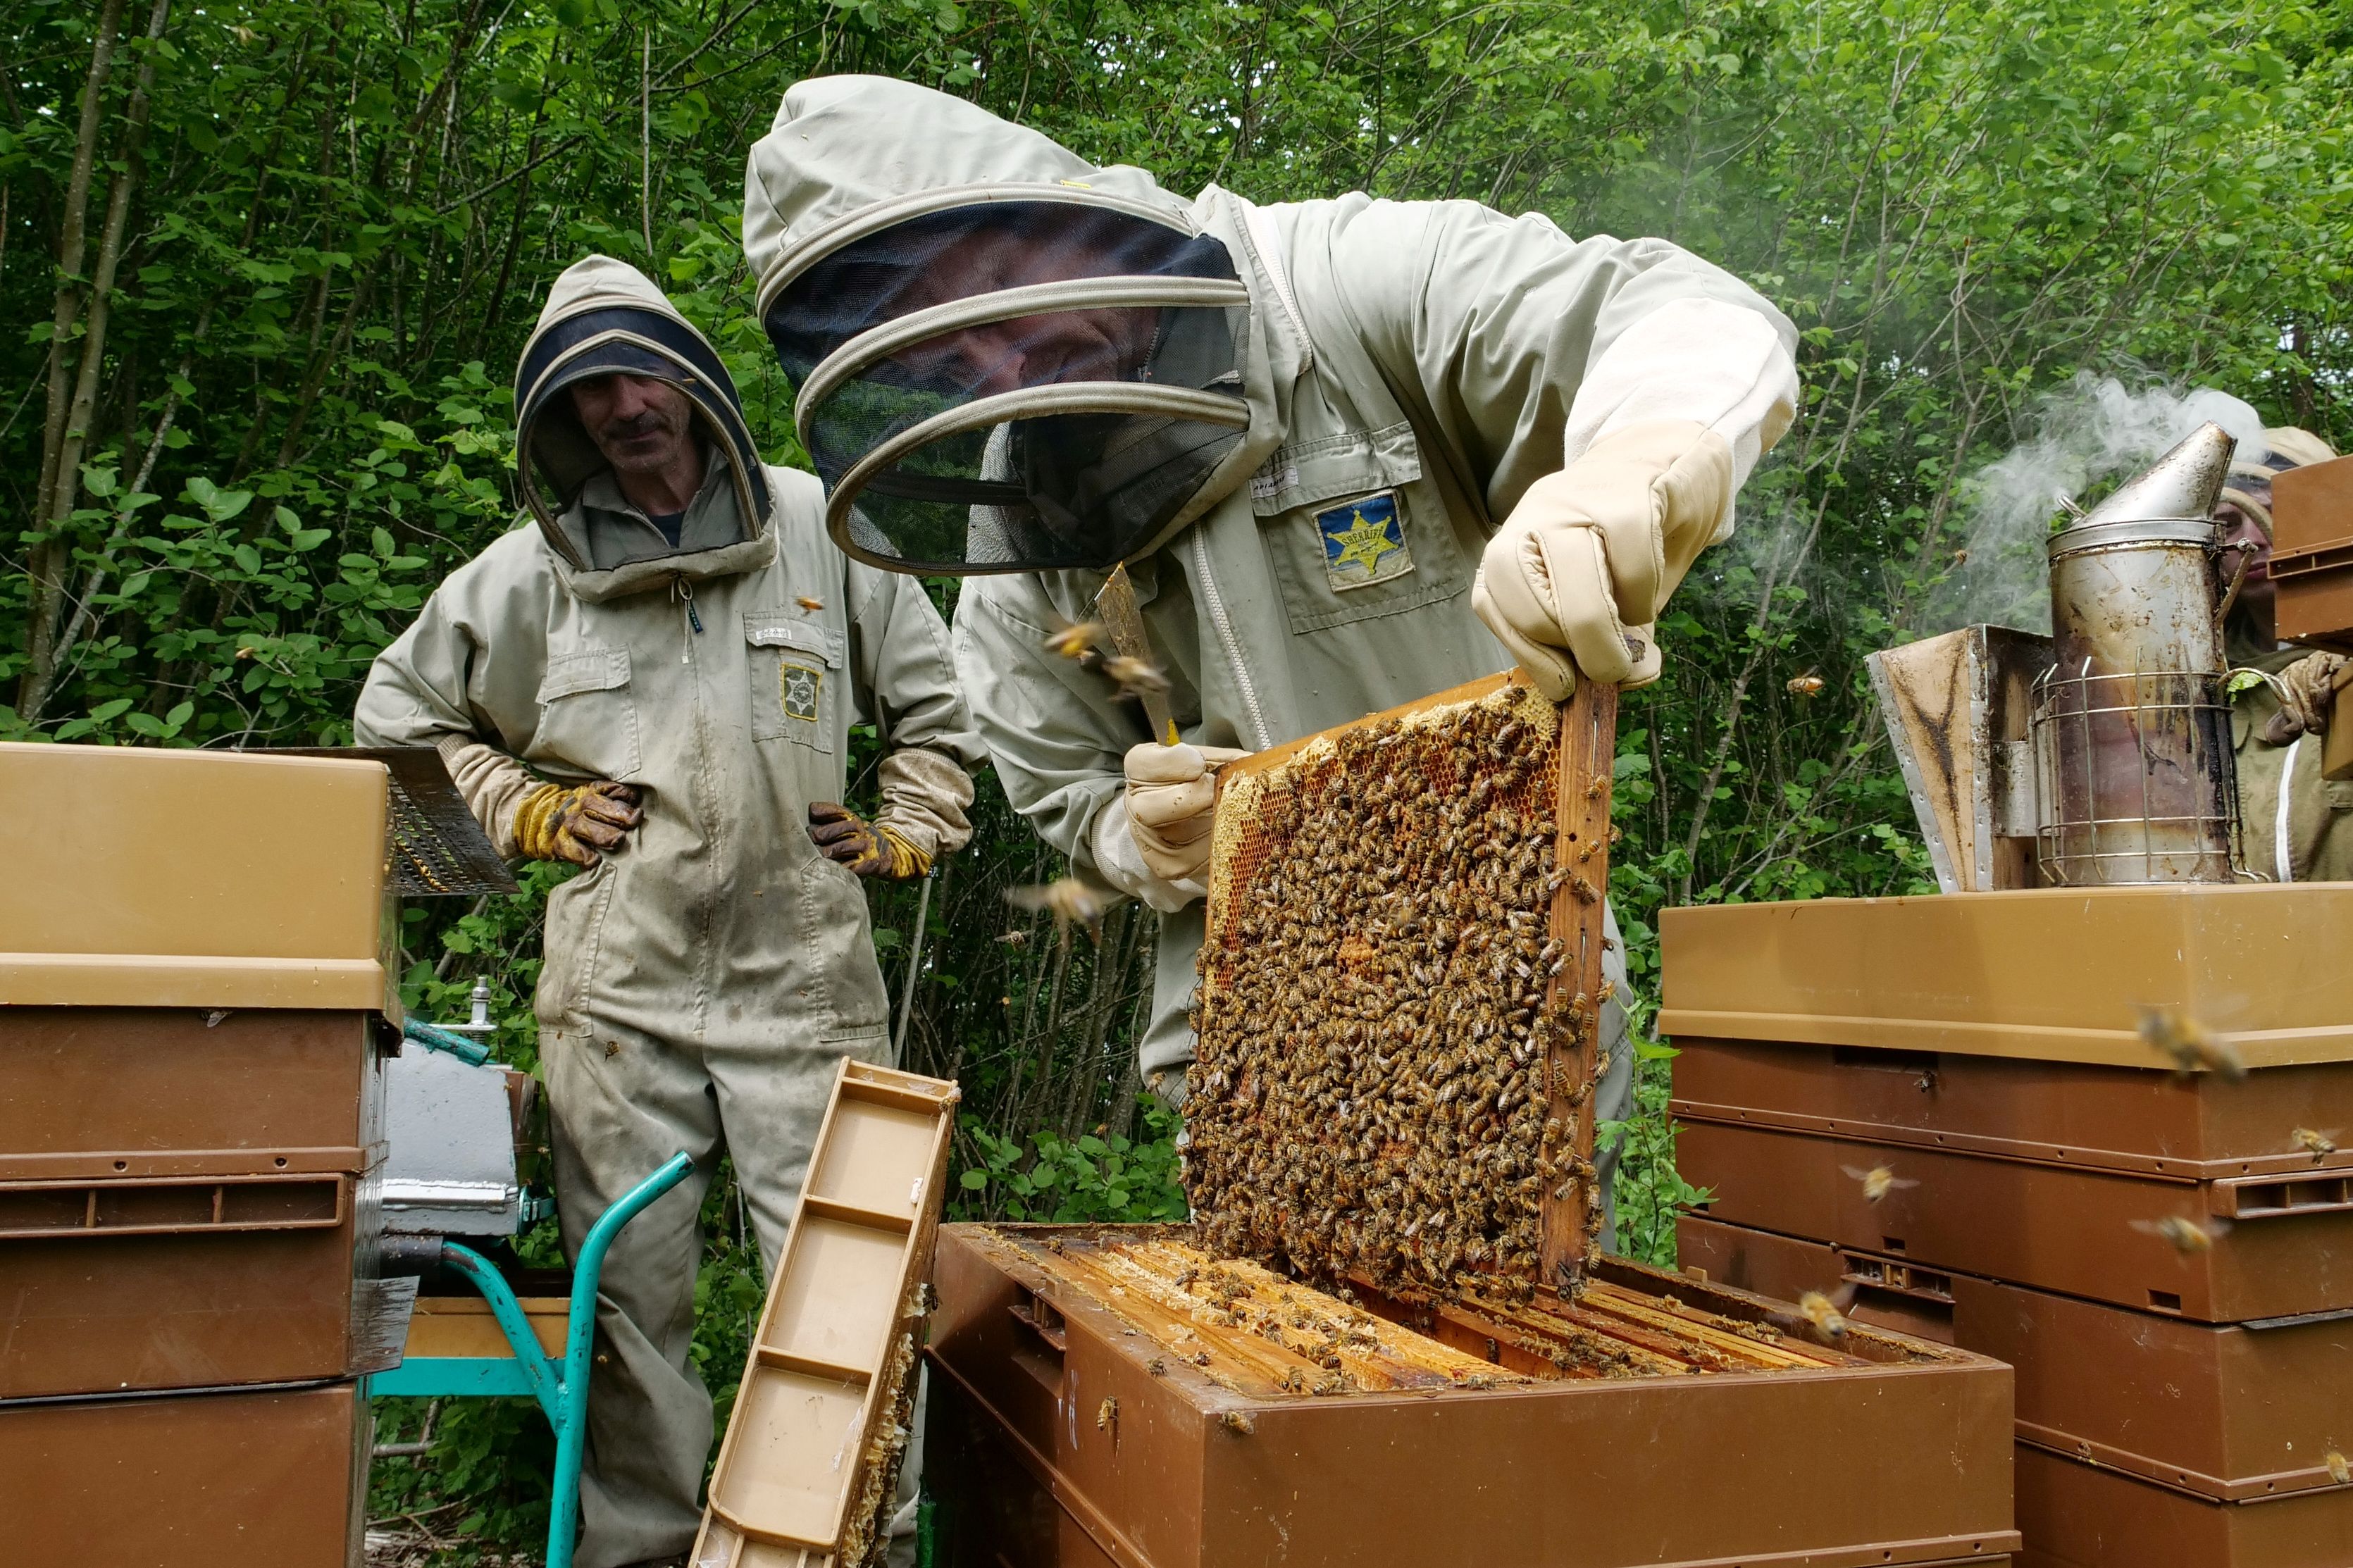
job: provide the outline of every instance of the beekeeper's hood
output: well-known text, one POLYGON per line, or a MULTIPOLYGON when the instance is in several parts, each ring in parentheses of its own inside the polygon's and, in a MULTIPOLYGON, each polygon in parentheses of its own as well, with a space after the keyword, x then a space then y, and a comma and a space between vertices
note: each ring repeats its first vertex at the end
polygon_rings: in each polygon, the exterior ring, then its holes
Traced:
POLYGON ((957 573, 1109 566, 1153 549, 1239 479, 1222 469, 1251 459, 1240 437, 1249 422, 1238 366, 1248 341, 1249 295, 1223 243, 1198 228, 1189 205, 1135 167, 1096 168, 1045 137, 944 93, 883 78, 834 77, 797 83, 748 161, 743 236, 763 323, 797 389, 797 430, 828 490, 828 528, 849 554, 886 568, 957 573))
MULTIPOLYGON (((663 381, 681 391, 691 405, 710 465, 724 469, 734 490, 737 530, 727 544, 751 544, 764 538, 771 499, 732 378, 710 343, 640 271, 610 257, 592 256, 567 268, 556 280, 518 363, 516 387, 519 489, 554 551, 579 574, 591 572, 587 539, 565 523, 590 480, 610 468, 577 416, 569 389, 582 380, 618 373, 663 381)), ((689 537, 681 553, 711 553, 713 542, 689 537)))
POLYGON ((2276 474, 2292 468, 2333 459, 2337 454, 2325 440, 2297 426, 2266 427, 2263 447, 2254 447, 2242 444, 2234 453, 2230 468, 2230 476, 2218 501, 2234 505, 2256 521, 2267 539, 2274 534, 2271 481, 2276 474))

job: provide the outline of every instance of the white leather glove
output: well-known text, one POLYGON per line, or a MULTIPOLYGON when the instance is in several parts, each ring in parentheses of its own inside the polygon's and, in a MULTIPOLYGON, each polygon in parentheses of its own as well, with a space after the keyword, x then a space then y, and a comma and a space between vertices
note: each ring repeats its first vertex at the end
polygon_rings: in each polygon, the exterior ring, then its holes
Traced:
POLYGON ((1227 748, 1148 742, 1133 746, 1124 756, 1125 801, 1131 834, 1146 867, 1156 878, 1171 882, 1199 879, 1206 870, 1210 853, 1216 791, 1212 767, 1250 754, 1227 748))
POLYGON ((1533 483, 1487 546, 1472 591, 1472 607, 1550 701, 1566 700, 1578 674, 1615 686, 1640 686, 1656 679, 1662 666, 1653 629, 1658 612, 1728 513, 1735 488, 1734 451, 1723 436, 1694 421, 1652 421, 1626 426, 1602 437, 1568 467, 1533 483))

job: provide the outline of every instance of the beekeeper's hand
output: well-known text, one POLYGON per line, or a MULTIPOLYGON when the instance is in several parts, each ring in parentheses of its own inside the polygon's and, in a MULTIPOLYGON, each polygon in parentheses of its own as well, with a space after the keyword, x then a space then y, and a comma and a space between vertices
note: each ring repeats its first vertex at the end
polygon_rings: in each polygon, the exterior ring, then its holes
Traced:
POLYGON ((1735 479, 1734 451, 1723 437, 1694 421, 1656 421, 1630 426, 1604 437, 1569 466, 1532 484, 1486 548, 1472 595, 1474 610, 1550 701, 1567 698, 1578 675, 1612 685, 1639 686, 1656 679, 1662 667, 1653 626, 1669 595, 1729 512, 1735 479))
POLYGON ((1132 747, 1124 756, 1125 800, 1131 834, 1145 863, 1153 875, 1169 883, 1198 879, 1204 873, 1210 854, 1216 793, 1214 768, 1250 753, 1228 748, 1147 742, 1132 747))
POLYGON ((860 877, 902 881, 929 874, 932 857, 903 834, 886 824, 869 821, 839 803, 818 802, 808 805, 809 836, 824 856, 860 877))
POLYGON ((523 798, 517 807, 512 834, 519 852, 527 858, 565 861, 585 867, 596 865, 603 856, 619 849, 642 819, 638 791, 632 785, 607 781, 598 781, 577 785, 543 784, 523 798))

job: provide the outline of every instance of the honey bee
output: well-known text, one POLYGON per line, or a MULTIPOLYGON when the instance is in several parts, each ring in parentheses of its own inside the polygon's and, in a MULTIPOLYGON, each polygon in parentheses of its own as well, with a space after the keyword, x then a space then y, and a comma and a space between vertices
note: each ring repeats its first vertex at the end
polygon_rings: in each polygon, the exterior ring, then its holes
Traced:
POLYGON ((1107 1397, 1102 1401, 1096 1415, 1095 1423, 1097 1430, 1110 1432, 1115 1425, 1118 1417, 1118 1404, 1115 1397, 1107 1397))
POLYGON ((2316 1163, 2337 1151, 2337 1145, 2334 1138, 2334 1130, 2326 1132, 2308 1128, 2300 1127, 2294 1130, 2293 1140, 2297 1147, 2311 1154, 2316 1163))
POLYGON ((1103 661, 1103 670, 1117 686, 1123 698, 1139 698, 1145 695, 1165 693, 1170 689, 1170 681, 1162 668, 1147 660, 1127 656, 1114 656, 1103 661))
POLYGON ((2236 1082, 2244 1079, 2247 1070, 2240 1052, 2226 1037, 2217 1035, 2183 1012, 2171 1008, 2143 1006, 2137 1029, 2144 1042, 2172 1062, 2177 1070, 2185 1074, 2200 1069, 2216 1071, 2226 1081, 2236 1082))
POLYGON ((1246 1436, 1253 1435, 1255 1431, 1254 1420, 1249 1413, 1241 1410, 1228 1410, 1220 1413, 1219 1419, 1220 1426, 1226 1430, 1238 1436, 1246 1436))
POLYGON ((2212 1244, 2229 1230, 2228 1222, 2219 1219, 2200 1220, 2181 1215, 2167 1215, 2156 1220, 2134 1220, 2130 1228, 2142 1233, 2159 1237, 2184 1256, 2202 1254, 2211 1249, 2212 1244))
POLYGON ((819 612, 824 608, 823 601, 816 597, 806 595, 797 595, 795 602, 805 611, 812 614, 819 612))
POLYGON ((1810 669, 1788 680, 1784 689, 1794 695, 1808 699, 1815 698, 1825 689, 1826 683, 1820 675, 1810 669))
POLYGON ((1046 650, 1066 659, 1077 660, 1083 658, 1107 637, 1106 629, 1100 621, 1084 620, 1060 626, 1049 635, 1044 645, 1046 650))
POLYGON ((2325 1456, 2324 1464, 2333 1483, 2341 1486, 2353 1484, 2353 1467, 2340 1451, 2331 1447, 2325 1456))
POLYGON ((1848 1322, 1841 1308, 1829 1297, 1819 1291, 1808 1290, 1801 1295, 1798 1303, 1799 1310, 1821 1338, 1827 1342, 1835 1342, 1847 1331, 1848 1322))
POLYGON ((1891 1167, 1880 1164, 1867 1171, 1852 1166, 1841 1166, 1847 1175, 1860 1182, 1866 1201, 1875 1205, 1886 1197, 1892 1190, 1918 1186, 1918 1181, 1895 1178, 1891 1167))
POLYGON ((1045 911, 1052 915, 1059 936, 1066 939, 1068 928, 1073 921, 1085 926, 1092 936, 1113 901, 1110 896, 1076 878, 1063 878, 1041 886, 1015 887, 1005 890, 1005 899, 1018 909, 1045 911))

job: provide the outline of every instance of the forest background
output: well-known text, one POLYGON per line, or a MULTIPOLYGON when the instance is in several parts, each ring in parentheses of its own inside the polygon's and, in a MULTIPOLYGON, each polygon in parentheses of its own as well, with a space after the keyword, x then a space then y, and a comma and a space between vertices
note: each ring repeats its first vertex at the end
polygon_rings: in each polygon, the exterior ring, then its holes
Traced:
MULTIPOLYGON (((2334 6, 2002 0, 1335 0, 1324 5, 1173 0, 6 0, 0 36, 0 739, 209 746, 341 742, 364 669, 443 575, 513 521, 511 365, 552 276, 590 250, 647 268, 721 346, 771 459, 797 462, 786 386, 753 317, 737 238, 743 155, 800 75, 874 70, 932 83, 1048 130, 1092 160, 1143 163, 1179 192, 1214 182, 1261 201, 1366 191, 1545 211, 1570 233, 1662 234, 1738 272, 1782 305, 1802 331, 1803 416, 1743 498, 1738 537, 1704 558, 1662 625, 1667 676, 1628 700, 1619 742, 1615 894, 1645 1025, 1656 973, 1655 910, 1678 902, 1924 890, 1932 886, 1862 672, 1865 652, 1935 628, 1972 543, 1970 475, 2037 426, 2050 395, 2085 373, 2225 387, 2274 420, 2346 437, 2350 20, 2334 6)), ((1182 1213, 1166 1121, 1134 1080, 1130 1046, 1148 981, 1149 915, 1130 906, 1072 943, 1002 900, 1058 868, 984 779, 976 843, 937 875, 915 966, 913 890, 877 889, 876 939, 895 999, 913 984, 906 1063, 965 1083, 959 1203, 968 1214, 1138 1219, 1182 1213)), ((543 1530, 546 1440, 527 1407, 444 1412, 424 1454, 377 1464, 376 1508, 465 1555, 543 1530)), ((528 1068, 543 867, 522 897, 409 910, 406 994, 426 1017, 457 1017, 477 975, 491 983, 501 1055, 528 1068)), ((712 1194, 697 1352, 715 1387, 731 1390, 761 1282, 726 1181, 712 1194)), ((1665 1256, 1679 1185, 1663 1109, 1672 1048, 1648 1043, 1621 1212, 1628 1250, 1665 1256)), ((386 1409, 380 1438, 416 1437, 423 1411, 386 1409)))

